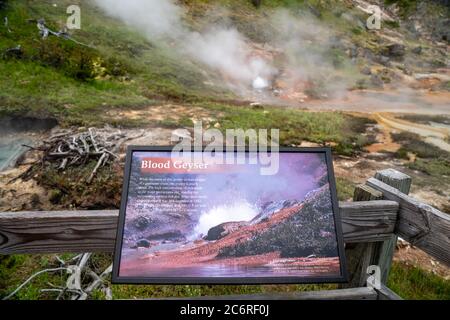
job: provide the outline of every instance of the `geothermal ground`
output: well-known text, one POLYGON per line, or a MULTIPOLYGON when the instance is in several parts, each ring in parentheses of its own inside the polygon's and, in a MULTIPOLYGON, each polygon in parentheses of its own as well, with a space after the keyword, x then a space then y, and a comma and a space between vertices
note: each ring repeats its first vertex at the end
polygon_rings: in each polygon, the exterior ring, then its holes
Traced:
MULTIPOLYGON (((132 19, 126 2, 117 2, 122 10, 114 11, 110 0, 83 1, 83 29, 69 32, 76 42, 53 36, 43 40, 34 22, 44 17, 49 30, 60 30, 67 19, 65 9, 72 0, 0 1, 1 16, 8 17, 8 24, 0 26, 0 167, 0 211, 87 209, 110 209, 119 207, 125 147, 129 145, 170 145, 174 130, 179 137, 201 120, 205 128, 225 129, 280 128, 280 144, 287 146, 332 146, 334 154, 334 162, 340 200, 351 200, 355 184, 363 182, 378 170, 394 168, 413 177, 412 195, 450 214, 450 122, 448 9, 441 5, 442 1, 419 1, 416 8, 407 7, 404 1, 374 1, 382 7, 383 22, 380 30, 366 29, 368 1, 336 1, 331 5, 322 1, 302 1, 294 9, 284 1, 265 1, 256 9, 248 0, 224 1, 188 1, 170 2, 164 9, 156 6, 167 1, 146 1, 146 10, 155 19, 132 19), (42 152, 21 145, 39 148, 45 139, 63 133, 77 134, 87 132, 90 127, 121 131, 127 139, 118 151, 118 159, 111 165, 100 167, 92 184, 85 183, 95 166, 94 161, 82 166, 59 169, 60 163, 42 163, 42 152), (45 122, 44 127, 29 127, 30 123, 45 122), (15 119, 16 127, 9 127, 10 119, 15 119)), ((0 258, 5 273, 0 273, 0 295, 10 292, 38 268, 57 262, 56 257, 19 257, 0 258)), ((448 280, 450 270, 416 248, 400 242, 395 258, 403 270, 415 265, 448 280)), ((22 291, 25 298, 54 297, 39 291, 48 281, 43 279, 39 287, 22 291)), ((129 288, 116 288, 119 297, 130 298, 129 288)), ((167 291, 158 289, 143 295, 165 295, 167 291)), ((423 285, 414 294, 404 293, 414 298, 424 292, 423 285)), ((99 259, 104 265, 111 263, 108 257, 99 259)), ((409 288, 420 282, 423 277, 409 283, 409 288)), ((59 276, 50 279, 58 284, 59 276)))

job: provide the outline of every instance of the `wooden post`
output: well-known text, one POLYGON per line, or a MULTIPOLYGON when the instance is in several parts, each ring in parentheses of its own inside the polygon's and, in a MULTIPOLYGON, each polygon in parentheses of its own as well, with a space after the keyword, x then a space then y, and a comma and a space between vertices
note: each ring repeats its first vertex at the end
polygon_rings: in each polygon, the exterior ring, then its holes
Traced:
MULTIPOLYGON (((366 243, 346 244, 346 254, 349 278, 349 283, 342 287, 362 287, 366 285, 367 276, 366 273, 367 268, 372 264, 372 259, 376 245, 374 242, 364 242, 366 243)), ((369 186, 363 184, 356 186, 353 199, 355 201, 369 201, 382 199, 382 193, 369 186)))
MULTIPOLYGON (((387 282, 397 241, 397 236, 393 235, 389 239, 382 242, 359 243, 359 244, 346 246, 346 255, 348 262, 348 270, 351 277, 349 283, 346 287, 360 287, 366 285, 367 276, 366 271, 368 266, 373 265, 377 265, 380 267, 382 284, 386 284, 387 282)), ((375 178, 389 185, 406 194, 410 192, 411 178, 407 175, 393 169, 386 169, 375 173, 375 178)), ((362 184, 355 187, 353 201, 366 201, 379 200, 383 198, 383 193, 366 184, 362 184)))
MULTIPOLYGON (((395 234, 390 239, 382 242, 377 243, 373 253, 373 263, 379 266, 381 270, 381 281, 384 285, 387 283, 398 238, 395 234)), ((412 181, 411 177, 405 174, 393 169, 387 169, 376 172, 375 178, 393 187, 401 192, 405 194, 409 194, 410 189, 412 181)))

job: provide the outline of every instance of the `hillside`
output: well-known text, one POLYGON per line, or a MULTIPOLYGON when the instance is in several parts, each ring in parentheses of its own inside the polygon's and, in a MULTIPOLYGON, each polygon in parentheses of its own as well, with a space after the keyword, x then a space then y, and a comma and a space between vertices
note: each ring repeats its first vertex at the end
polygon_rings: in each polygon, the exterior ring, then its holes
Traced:
MULTIPOLYGON (((0 158, 0 211, 96 209, 114 209, 119 207, 125 148, 128 144, 147 145, 169 145, 176 129, 192 129, 194 123, 202 122, 204 128, 227 129, 279 129, 281 146, 330 146, 333 150, 339 200, 351 200, 355 185, 374 175, 375 171, 392 167, 413 177, 412 195, 450 214, 450 74, 449 53, 450 8, 447 0, 424 1, 414 0, 233 0, 152 0, 131 2, 111 0, 0 0, 0 158), (43 142, 62 135, 68 139, 88 137, 92 132, 118 142, 117 156, 99 168, 91 182, 90 177, 99 160, 95 157, 72 164, 44 157, 42 150, 51 150, 43 142), (81 30, 64 30, 68 15, 65 8, 76 3, 81 7, 81 30), (370 4, 380 5, 382 15, 381 30, 370 30, 367 26, 370 4), (56 33, 45 36, 39 26, 56 33)), ((401 247, 397 254, 392 281, 405 297, 448 298, 450 270, 413 248, 401 247)), ((174 287, 152 286, 140 287, 112 286, 113 295, 120 298, 176 296, 315 289, 319 287, 291 286, 270 287, 250 286, 233 287, 185 286, 174 287)), ((0 256, 0 296, 9 293, 36 270, 59 265, 59 256, 0 256)), ((49 283, 62 284, 64 276, 51 274, 38 279, 18 294, 18 298, 54 298, 54 293, 39 291, 49 283)), ((216 226, 200 245, 210 248, 218 238, 241 227, 240 221, 216 226)), ((239 256, 245 250, 273 257, 279 251, 262 252, 249 241, 245 245, 228 247, 222 254, 239 256)), ((110 255, 94 255, 90 261, 93 271, 102 272, 111 262, 110 255)), ((142 228, 148 221, 136 220, 133 231, 142 228)), ((187 240, 177 232, 172 235, 178 241, 187 240)), ((105 293, 97 290, 94 298, 105 298, 105 293)), ((160 232, 173 233, 171 226, 160 232)), ((137 239, 130 239, 130 245, 135 247, 137 239)), ((159 241, 157 236, 147 241, 159 241)))

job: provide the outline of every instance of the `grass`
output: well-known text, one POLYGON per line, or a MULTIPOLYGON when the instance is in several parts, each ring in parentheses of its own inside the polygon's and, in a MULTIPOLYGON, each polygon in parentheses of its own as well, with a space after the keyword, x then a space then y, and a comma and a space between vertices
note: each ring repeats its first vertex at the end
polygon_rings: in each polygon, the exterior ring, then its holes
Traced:
POLYGON ((405 299, 436 300, 450 300, 450 281, 414 266, 408 266, 400 262, 394 262, 392 266, 388 283, 388 287, 405 299))
POLYGON ((413 170, 417 170, 425 173, 433 177, 443 177, 448 181, 448 178, 445 178, 450 176, 450 153, 435 146, 423 141, 419 135, 407 132, 400 132, 402 133, 391 134, 394 141, 399 143, 403 146, 396 152, 396 156, 400 158, 407 159, 408 157, 408 153, 412 153, 416 155, 416 159, 406 165, 413 170))
MULTIPOLYGON (((137 285, 112 285, 113 299, 126 299, 158 297, 190 297, 210 295, 245 294, 268 292, 286 292, 336 289, 337 285, 329 284, 322 285, 137 285)), ((402 263, 394 262, 391 271, 388 286, 395 292, 405 299, 450 299, 450 281, 416 267, 408 266, 402 263)), ((59 266, 54 255, 13 255, 0 257, 0 297, 6 296, 33 273, 46 268, 59 266)), ((50 287, 49 283, 57 286, 65 283, 68 275, 63 272, 54 272, 40 275, 33 280, 13 298, 18 299, 55 299, 55 293, 46 293, 40 292, 41 289, 50 287)), ((99 272, 105 268, 111 261, 111 256, 107 254, 94 254, 89 265, 94 271, 99 272)), ((98 290, 93 293, 92 299, 105 299, 104 294, 98 290)), ((60 256, 64 259, 74 256, 69 254, 60 256)))
POLYGON ((446 181, 450 181, 450 160, 441 158, 435 159, 422 159, 418 158, 412 163, 408 164, 409 169, 417 170, 421 171, 431 176, 436 177, 440 177, 446 181))
POLYGON ((64 7, 73 1, 59 1, 56 8, 52 6, 53 1, 35 1, 32 6, 26 1, 9 2, 7 8, 1 13, 8 17, 12 33, 7 32, 6 28, 0 28, 0 52, 20 44, 24 54, 19 58, 5 58, 0 65, 0 115, 29 113, 57 117, 63 124, 92 125, 100 124, 105 110, 116 107, 135 107, 152 103, 157 100, 194 101, 217 98, 230 98, 234 96, 222 89, 204 85, 205 77, 198 67, 182 59, 165 46, 154 44, 121 24, 103 15, 83 0, 82 5, 90 10, 83 10, 83 29, 75 32, 73 36, 79 41, 89 44, 92 48, 80 46, 70 41, 54 37, 44 40, 40 39, 35 24, 26 21, 44 17, 51 28, 57 30, 65 18, 64 7))
POLYGON ((344 155, 352 155, 366 145, 369 141, 360 137, 359 134, 365 131, 366 125, 373 122, 370 119, 350 116, 344 113, 334 112, 312 112, 290 109, 266 107, 258 108, 226 105, 214 103, 200 104, 202 108, 213 110, 223 114, 218 120, 221 130, 240 128, 246 130, 250 128, 257 129, 263 128, 269 131, 272 129, 280 129, 279 136, 280 144, 284 146, 300 145, 302 141, 309 141, 324 145, 329 144, 334 145, 335 152, 344 155))
POLYGON ((438 147, 423 141, 421 137, 417 134, 404 131, 405 132, 395 133, 391 134, 394 141, 399 143, 402 145, 403 151, 410 152, 416 154, 418 157, 427 159, 434 158, 439 158, 450 159, 450 153, 438 147))
POLYGON ((399 117, 399 118, 416 123, 429 125, 431 121, 432 122, 448 125, 450 125, 450 116, 446 115, 417 115, 412 114, 408 115, 404 115, 399 117))
POLYGON ((353 198, 354 191, 355 187, 355 183, 352 182, 345 178, 340 177, 336 177, 336 185, 338 197, 339 201, 346 201, 353 198))

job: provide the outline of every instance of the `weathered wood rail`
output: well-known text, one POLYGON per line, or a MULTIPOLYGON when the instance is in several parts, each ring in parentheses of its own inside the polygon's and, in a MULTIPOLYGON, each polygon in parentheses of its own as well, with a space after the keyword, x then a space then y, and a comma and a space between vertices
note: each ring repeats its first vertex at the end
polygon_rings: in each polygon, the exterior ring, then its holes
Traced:
MULTIPOLYGON (((214 299, 367 299, 398 299, 399 297, 385 286, 388 277, 396 240, 396 236, 400 236, 407 241, 428 253, 446 265, 450 265, 450 216, 407 195, 411 182, 410 177, 394 170, 390 169, 378 172, 363 185, 358 186, 355 191, 354 202, 339 202, 350 280, 347 289, 333 290, 317 292, 215 297, 214 299), (366 287, 367 274, 366 270, 369 265, 379 265, 382 271, 382 286, 378 290, 366 287)), ((74 211, 0 212, 0 254, 80 252, 112 252, 114 247, 118 217, 118 210, 104 210, 100 211, 74 211)))
MULTIPOLYGON (((118 218, 118 211, 114 210, 106 211, 58 211, 50 212, 46 211, 32 212, 6 212, 0 213, 0 254, 35 253, 80 252, 112 252, 114 248, 118 218)), ((394 230, 399 205, 394 201, 382 201, 340 203, 340 212, 342 216, 344 237, 346 242, 359 242, 382 241, 388 239, 394 230)))

